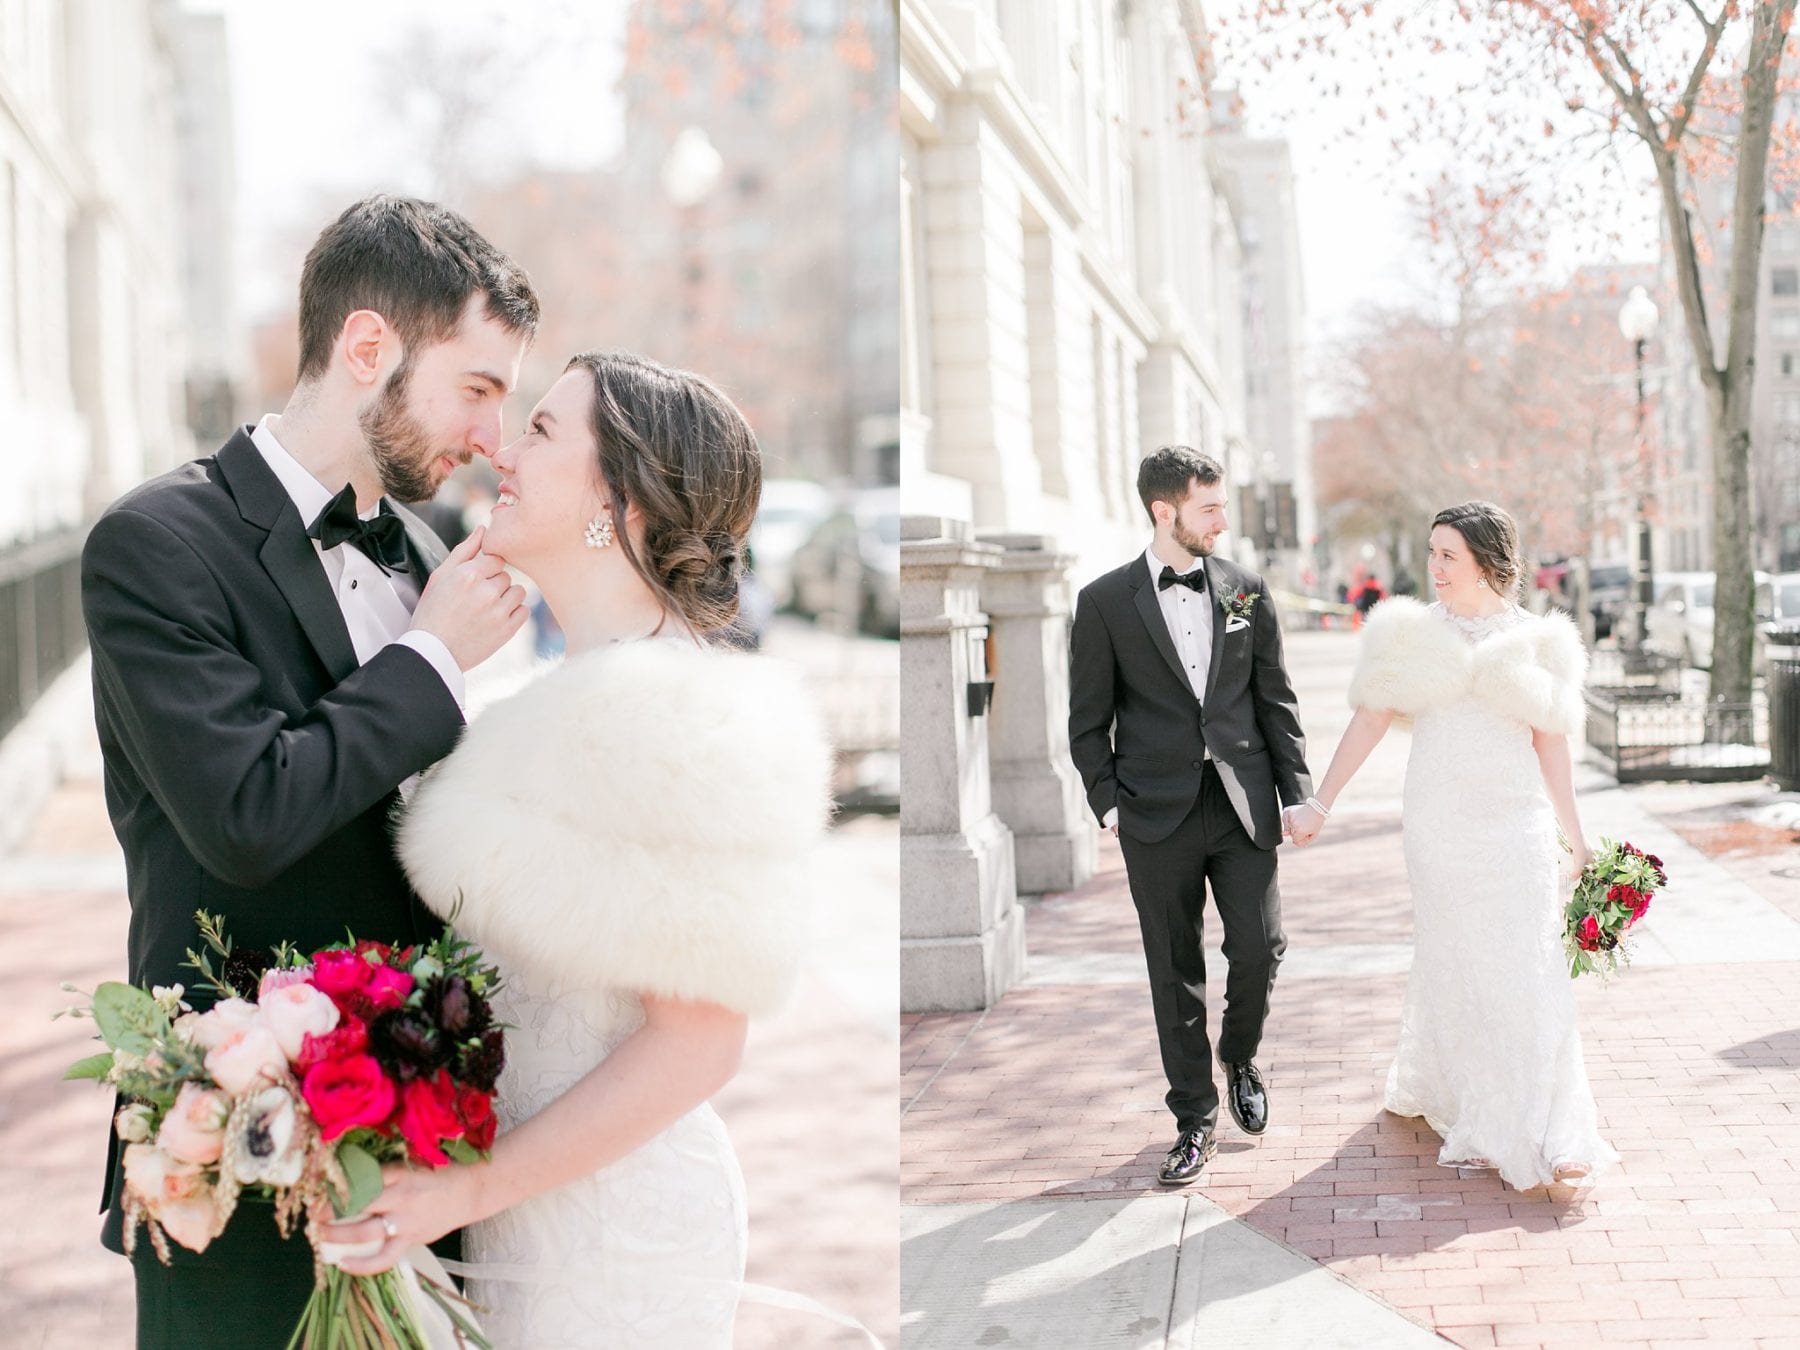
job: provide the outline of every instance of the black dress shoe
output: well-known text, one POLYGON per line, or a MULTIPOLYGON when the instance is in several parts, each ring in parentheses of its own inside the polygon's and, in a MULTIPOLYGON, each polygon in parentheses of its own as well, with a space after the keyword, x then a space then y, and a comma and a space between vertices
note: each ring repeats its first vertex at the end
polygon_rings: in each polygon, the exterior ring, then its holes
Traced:
POLYGON ((1268 1101, 1267 1092, 1259 1071, 1252 1061, 1239 1064, 1226 1064, 1228 1079, 1226 1095, 1232 1116, 1242 1131, 1252 1135, 1260 1135, 1266 1130, 1268 1119, 1268 1101))
POLYGON ((1181 1133, 1176 1144, 1166 1157, 1158 1172, 1158 1181, 1165 1186, 1179 1186, 1188 1184, 1198 1177, 1204 1166, 1216 1153, 1216 1145, 1210 1131, 1190 1130, 1181 1133))

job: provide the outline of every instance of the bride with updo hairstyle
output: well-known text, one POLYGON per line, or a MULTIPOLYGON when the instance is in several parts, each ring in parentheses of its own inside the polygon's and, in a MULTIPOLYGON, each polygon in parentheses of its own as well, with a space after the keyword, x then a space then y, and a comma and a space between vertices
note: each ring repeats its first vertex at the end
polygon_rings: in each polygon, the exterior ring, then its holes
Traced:
POLYGON ((413 1246, 461 1228, 468 1291, 494 1344, 690 1350, 729 1346, 748 1242, 744 1188, 733 1149, 708 1101, 737 1072, 749 1018, 782 1005, 801 965, 813 850, 827 816, 829 752, 801 678, 785 664, 707 641, 736 616, 743 549, 762 489, 758 442, 740 411, 708 380, 627 353, 578 354, 533 411, 522 436, 493 455, 501 495, 479 545, 533 578, 566 636, 566 659, 472 721, 456 750, 414 792, 398 831, 399 852, 419 897, 502 970, 493 1013, 510 1027, 496 1104, 501 1131, 488 1161, 422 1173, 391 1167, 368 1217, 335 1226, 335 1241, 381 1243, 376 1255, 344 1268, 366 1274, 390 1267, 413 1246))
POLYGON ((762 477, 759 447, 748 423, 724 394, 699 375, 671 370, 633 355, 590 352, 574 356, 567 370, 585 369, 593 378, 592 425, 609 509, 617 519, 635 505, 644 520, 641 548, 627 535, 620 540, 624 555, 673 615, 699 634, 722 629, 736 617, 745 542, 759 503, 762 477))
POLYGON ((1401 826, 1414 920, 1414 950, 1383 1107, 1438 1136, 1441 1165, 1492 1169, 1513 1188, 1589 1183, 1619 1155, 1604 1139, 1584 1060, 1575 995, 1562 945, 1562 912, 1570 888, 1558 877, 1562 834, 1577 874, 1590 858, 1574 791, 1570 736, 1580 733, 1585 715, 1582 688, 1587 659, 1579 633, 1565 614, 1533 615, 1517 604, 1522 559, 1515 522, 1501 506, 1479 499, 1439 510, 1425 540, 1433 603, 1395 596, 1376 605, 1365 626, 1348 696, 1355 711, 1316 795, 1292 817, 1293 842, 1310 846, 1359 767, 1395 722, 1411 727, 1401 826))

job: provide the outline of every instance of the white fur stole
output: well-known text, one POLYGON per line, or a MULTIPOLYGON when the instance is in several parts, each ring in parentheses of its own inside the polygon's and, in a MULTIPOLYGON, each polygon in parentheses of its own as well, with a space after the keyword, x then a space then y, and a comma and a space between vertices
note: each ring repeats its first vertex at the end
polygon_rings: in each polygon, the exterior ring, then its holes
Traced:
POLYGON ((1536 616, 1473 646, 1447 621, 1410 597, 1391 597, 1374 607, 1364 628, 1361 653, 1349 688, 1351 706, 1389 709, 1409 719, 1473 693, 1495 711, 1550 734, 1576 734, 1582 727, 1586 713, 1581 691, 1588 659, 1572 620, 1559 612, 1536 616))
POLYGON ((766 657, 639 641, 577 656, 483 713, 415 793, 398 832, 398 852, 418 892, 433 912, 447 918, 460 899, 456 930, 520 976, 568 990, 622 989, 717 1003, 748 1013, 769 1012, 783 1002, 799 969, 810 906, 811 855, 828 811, 829 751, 813 706, 796 671, 766 657))

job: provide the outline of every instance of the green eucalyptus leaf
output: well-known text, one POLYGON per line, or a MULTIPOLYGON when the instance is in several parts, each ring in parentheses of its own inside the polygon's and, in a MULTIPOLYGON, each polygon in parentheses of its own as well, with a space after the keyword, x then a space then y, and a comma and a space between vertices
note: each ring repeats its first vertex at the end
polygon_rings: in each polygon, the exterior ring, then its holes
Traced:
POLYGON ((70 1066, 64 1073, 63 1080, 80 1080, 84 1079, 103 1080, 112 1069, 114 1060, 113 1054, 109 1051, 85 1058, 70 1066))
POLYGON ((106 982, 97 987, 94 999, 94 1017, 104 1039, 112 1049, 145 1056, 154 1049, 156 1041, 170 1032, 171 1026, 168 1019, 148 992, 120 982, 106 982))

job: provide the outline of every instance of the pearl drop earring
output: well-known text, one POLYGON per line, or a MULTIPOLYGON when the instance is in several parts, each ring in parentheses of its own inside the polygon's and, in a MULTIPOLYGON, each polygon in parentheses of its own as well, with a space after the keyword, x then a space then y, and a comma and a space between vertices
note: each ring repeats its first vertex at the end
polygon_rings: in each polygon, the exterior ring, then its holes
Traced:
POLYGON ((603 512, 588 523, 584 537, 586 546, 595 549, 604 549, 613 543, 613 525, 609 514, 603 512))
POLYGON ((1482 577, 1477 580, 1477 588, 1488 589, 1488 583, 1485 577, 1482 577))

